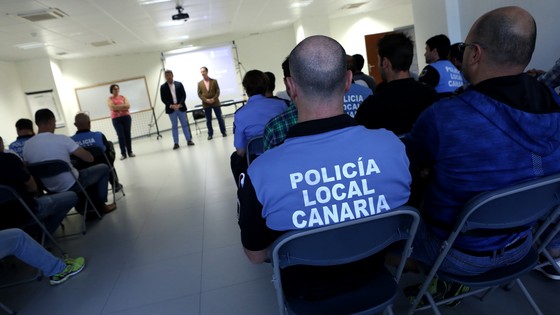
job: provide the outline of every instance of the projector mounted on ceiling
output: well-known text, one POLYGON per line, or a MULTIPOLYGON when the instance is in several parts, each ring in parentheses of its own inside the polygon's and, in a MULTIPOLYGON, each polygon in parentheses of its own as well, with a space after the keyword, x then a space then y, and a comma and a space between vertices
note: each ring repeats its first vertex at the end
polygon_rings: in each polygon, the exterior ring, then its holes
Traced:
POLYGON ((189 14, 187 13, 183 13, 183 9, 184 10, 182 6, 179 5, 175 8, 178 10, 178 14, 172 15, 172 20, 182 20, 187 21, 189 17, 189 14))

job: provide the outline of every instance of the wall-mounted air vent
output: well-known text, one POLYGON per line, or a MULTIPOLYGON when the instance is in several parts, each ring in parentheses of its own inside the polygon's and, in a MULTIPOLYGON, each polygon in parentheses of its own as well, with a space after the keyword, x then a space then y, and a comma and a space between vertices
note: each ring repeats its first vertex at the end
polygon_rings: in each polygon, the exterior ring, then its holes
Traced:
POLYGON ((95 47, 100 47, 107 46, 115 44, 115 42, 111 40, 106 40, 104 41, 99 41, 90 43, 90 45, 91 45, 95 47))

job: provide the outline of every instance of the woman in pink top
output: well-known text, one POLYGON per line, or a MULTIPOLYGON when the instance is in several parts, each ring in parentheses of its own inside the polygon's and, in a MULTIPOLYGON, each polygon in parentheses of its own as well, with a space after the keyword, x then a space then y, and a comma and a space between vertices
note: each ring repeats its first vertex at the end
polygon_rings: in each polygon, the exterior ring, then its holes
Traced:
POLYGON ((129 110, 130 106, 128 99, 124 96, 119 94, 120 89, 117 84, 112 84, 110 87, 110 92, 112 95, 108 98, 107 103, 110 110, 113 125, 118 136, 118 140, 121 152, 121 160, 127 159, 127 153, 129 157, 134 157, 135 155, 132 150, 131 143, 131 118, 129 110))

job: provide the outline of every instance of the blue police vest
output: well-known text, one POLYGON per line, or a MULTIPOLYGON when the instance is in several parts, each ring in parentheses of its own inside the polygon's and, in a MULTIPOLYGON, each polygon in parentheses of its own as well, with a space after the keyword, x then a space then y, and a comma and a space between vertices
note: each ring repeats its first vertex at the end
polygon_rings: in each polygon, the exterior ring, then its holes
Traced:
POLYGON ((433 67, 438 71, 440 78, 439 82, 435 89, 437 93, 451 93, 464 85, 463 78, 461 73, 450 61, 446 60, 440 60, 430 64, 433 67))
POLYGON ((100 147, 103 151, 107 150, 103 142, 102 132, 93 132, 89 131, 91 132, 83 132, 77 133, 71 137, 73 140, 81 146, 85 148, 86 148, 94 146, 100 147))
POLYGON ((21 157, 23 157, 23 150, 25 142, 31 138, 31 136, 27 137, 19 138, 10 144, 8 148, 13 151, 21 157))
POLYGON ((263 206, 262 215, 270 229, 281 231, 316 227, 365 217, 387 211, 405 204, 409 198, 411 177, 408 167, 409 163, 403 144, 393 133, 383 129, 369 130, 362 126, 354 126, 318 134, 286 139, 282 145, 269 150, 264 153, 249 166, 248 173, 252 181, 258 199, 263 206))
POLYGON ((345 94, 344 99, 344 112, 350 116, 354 117, 359 107, 365 99, 369 96, 373 94, 372 90, 366 87, 362 86, 358 84, 352 83, 349 91, 345 94))

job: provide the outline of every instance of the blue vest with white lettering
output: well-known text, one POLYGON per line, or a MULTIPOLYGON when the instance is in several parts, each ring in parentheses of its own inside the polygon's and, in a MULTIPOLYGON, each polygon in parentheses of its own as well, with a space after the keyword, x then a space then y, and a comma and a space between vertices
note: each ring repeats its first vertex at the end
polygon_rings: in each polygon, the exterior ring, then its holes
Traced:
POLYGON ((409 163, 403 143, 392 133, 384 129, 369 130, 362 126, 352 126, 323 133, 301 137, 287 138, 283 144, 267 151, 251 164, 248 171, 258 199, 263 206, 262 215, 270 229, 280 231, 317 227, 334 223, 347 221, 381 213, 405 204, 409 198, 411 177, 408 167, 409 163))
POLYGON ((103 142, 103 137, 101 132, 95 132, 89 131, 91 132, 81 132, 77 133, 71 137, 73 140, 81 146, 85 148, 96 146, 101 148, 105 152, 106 148, 103 142))
POLYGON ((358 84, 352 83, 349 90, 346 93, 344 97, 344 112, 353 118, 355 115, 359 107, 365 99, 369 96, 373 94, 372 90, 366 87, 362 86, 358 84))
POLYGON ((439 82, 435 89, 437 93, 451 93, 464 85, 463 78, 461 73, 450 61, 446 60, 439 60, 429 65, 433 67, 438 71, 440 78, 439 82))
POLYGON ((23 158, 23 149, 26 141, 30 139, 33 136, 20 136, 13 142, 9 145, 9 150, 11 150, 13 151, 21 157, 23 158))

